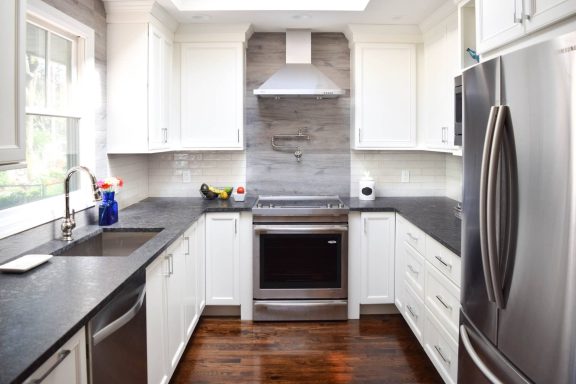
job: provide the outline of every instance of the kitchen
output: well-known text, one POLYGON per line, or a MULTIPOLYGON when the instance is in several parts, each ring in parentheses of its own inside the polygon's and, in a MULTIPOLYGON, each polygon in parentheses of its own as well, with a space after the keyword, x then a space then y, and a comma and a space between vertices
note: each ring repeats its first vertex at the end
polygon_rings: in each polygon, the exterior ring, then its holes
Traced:
MULTIPOLYGON (((0 212, 0 265, 27 253, 55 255, 44 264, 21 274, 0 274, 0 382, 167 382, 176 377, 200 331, 221 321, 265 326, 313 328, 315 324, 366 324, 374 319, 396 319, 429 368, 431 379, 410 378, 411 382, 574 382, 574 330, 569 320, 574 304, 572 296, 574 240, 569 229, 574 223, 572 136, 569 132, 571 89, 574 37, 554 39, 563 57, 552 61, 546 41, 576 30, 576 1, 382 1, 338 2, 339 10, 314 10, 321 2, 292 3, 290 10, 262 8, 260 2, 221 2, 221 8, 198 1, 94 1, 15 0, 2 3, 6 51, 18 58, 2 70, 4 127, 0 136, 1 187, 9 205, 0 212), (285 88, 270 94, 264 84, 281 68, 311 63, 336 87, 295 98, 285 88), (80 165, 86 165, 98 178, 123 177, 123 186, 115 198, 120 209, 116 225, 98 227, 101 204, 92 200, 107 189, 93 191, 80 165), (44 200, 30 193, 20 193, 16 181, 32 185, 32 169, 43 166, 57 175, 42 190, 44 200), (201 184, 247 188, 244 202, 237 193, 227 199, 202 200, 201 184), (463 146, 457 144, 455 77, 463 73, 463 146), (47 120, 60 141, 48 145, 30 130, 47 120), (66 201, 66 213, 73 241, 62 241, 61 223, 66 201), (273 254, 291 255, 291 261, 274 264, 273 254), (546 304, 530 306, 519 290, 546 304), (137 371, 112 369, 111 355, 120 367, 141 367, 137 371), (535 255, 555 257, 553 269, 535 255), (462 202, 462 222, 457 217, 457 202, 462 202), (543 67, 550 74, 535 82, 543 67), (302 289, 306 279, 318 289, 302 289), (520 255, 530 255, 530 269, 520 255), (64 184, 73 191, 64 199, 64 184), (538 233, 539 245, 529 239, 538 233)), ((385 377, 352 376, 344 381, 322 375, 324 382, 386 381, 385 377)), ((215 376, 215 382, 229 381, 233 376, 215 376)))

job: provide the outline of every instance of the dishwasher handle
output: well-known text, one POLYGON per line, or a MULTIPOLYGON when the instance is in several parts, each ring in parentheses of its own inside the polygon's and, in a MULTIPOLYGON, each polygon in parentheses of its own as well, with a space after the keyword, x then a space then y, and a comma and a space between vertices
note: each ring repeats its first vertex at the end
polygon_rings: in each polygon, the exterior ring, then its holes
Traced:
POLYGON ((128 311, 106 326, 97 332, 92 336, 93 345, 96 345, 118 330, 126 324, 133 319, 140 310, 144 302, 146 292, 146 288, 144 284, 136 302, 128 311))

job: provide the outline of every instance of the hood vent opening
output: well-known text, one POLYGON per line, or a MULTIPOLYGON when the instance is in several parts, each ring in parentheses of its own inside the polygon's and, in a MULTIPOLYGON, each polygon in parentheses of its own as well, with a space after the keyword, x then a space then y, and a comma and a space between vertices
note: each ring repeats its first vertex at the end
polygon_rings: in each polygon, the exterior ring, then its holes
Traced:
POLYGON ((274 74, 258 88, 252 92, 259 97, 282 98, 292 97, 311 98, 334 98, 346 93, 311 63, 311 30, 287 30, 286 35, 286 65, 274 74))

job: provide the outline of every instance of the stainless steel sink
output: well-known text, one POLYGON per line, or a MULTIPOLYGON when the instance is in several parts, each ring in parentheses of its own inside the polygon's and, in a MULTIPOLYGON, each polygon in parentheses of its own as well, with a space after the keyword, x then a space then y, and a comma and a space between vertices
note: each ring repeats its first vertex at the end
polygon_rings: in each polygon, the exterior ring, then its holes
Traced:
POLYGON ((100 232, 93 236, 89 236, 58 251, 53 253, 57 256, 127 256, 133 253, 137 249, 151 239, 156 236, 161 229, 156 229, 153 231, 106 231, 100 232))

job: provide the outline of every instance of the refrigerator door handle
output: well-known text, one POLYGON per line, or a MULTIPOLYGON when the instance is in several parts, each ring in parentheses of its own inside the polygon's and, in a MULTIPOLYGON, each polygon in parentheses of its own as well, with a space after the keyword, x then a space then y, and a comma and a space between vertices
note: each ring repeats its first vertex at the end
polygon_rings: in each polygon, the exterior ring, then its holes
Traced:
POLYGON ((491 271, 489 250, 488 243, 487 204, 488 186, 490 159, 492 144, 497 116, 499 110, 499 106, 491 106, 486 132, 481 168, 480 189, 480 199, 479 208, 480 224, 479 228, 483 271, 488 298, 491 302, 495 301, 491 271))
POLYGON ((488 249, 490 272, 495 301, 499 309, 504 309, 504 301, 502 285, 502 277, 500 272, 499 255, 497 239, 498 238, 497 229, 497 219, 498 215, 497 208, 497 198, 498 170, 500 161, 500 157, 503 147, 503 140, 505 132, 505 123, 508 112, 508 106, 500 106, 497 115, 492 143, 488 175, 487 202, 486 213, 488 249))
POLYGON ((484 375, 492 384, 503 384, 494 374, 484 363, 475 351, 473 346, 469 338, 468 333, 466 327, 462 324, 460 327, 460 335, 463 345, 469 356, 474 363, 478 368, 484 375))

